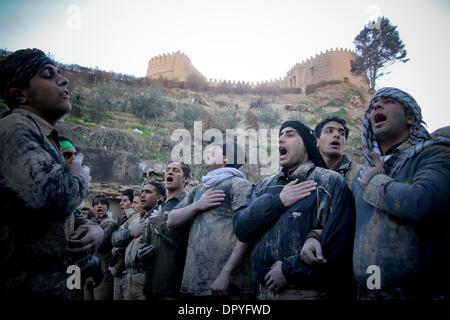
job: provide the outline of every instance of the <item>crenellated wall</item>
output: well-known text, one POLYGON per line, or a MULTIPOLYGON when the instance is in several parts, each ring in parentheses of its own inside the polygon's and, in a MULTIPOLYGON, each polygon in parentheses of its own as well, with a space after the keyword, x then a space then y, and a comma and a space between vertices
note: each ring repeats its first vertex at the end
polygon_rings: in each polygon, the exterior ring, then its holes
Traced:
POLYGON ((347 49, 337 48, 334 50, 327 50, 295 65, 288 71, 285 78, 286 86, 291 87, 299 87, 304 90, 307 85, 315 84, 324 81, 349 79, 348 81, 358 86, 367 87, 368 83, 364 76, 357 76, 351 73, 351 61, 356 59, 355 53, 347 49))
MULTIPOLYGON (((366 88, 368 87, 367 79, 364 75, 358 76, 351 73, 351 61, 356 59, 356 54, 351 50, 340 48, 335 49, 327 50, 296 64, 287 72, 285 77, 276 79, 254 82, 232 81, 226 80, 208 79, 209 86, 213 87, 225 84, 233 85, 244 85, 252 87, 266 86, 277 87, 284 87, 300 88, 304 91, 308 85, 316 84, 323 81, 340 80, 346 79, 351 83, 366 88)), ((193 65, 191 61, 187 55, 181 52, 160 55, 150 59, 147 71, 147 78, 156 79, 160 77, 171 80, 176 79, 182 81, 186 81, 190 75, 194 74, 206 79, 193 65)))
POLYGON ((174 53, 159 55, 149 60, 147 71, 147 78, 153 79, 157 79, 160 77, 170 80, 175 80, 186 81, 190 75, 195 75, 204 78, 204 76, 193 66, 189 57, 184 53, 179 51, 174 53))

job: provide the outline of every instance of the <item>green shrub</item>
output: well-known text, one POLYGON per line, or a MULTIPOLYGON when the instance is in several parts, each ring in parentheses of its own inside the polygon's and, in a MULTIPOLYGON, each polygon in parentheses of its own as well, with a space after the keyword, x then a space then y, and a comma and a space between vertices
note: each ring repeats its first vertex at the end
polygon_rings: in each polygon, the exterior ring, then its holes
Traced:
POLYGON ((131 104, 131 112, 144 121, 154 118, 153 119, 158 122, 158 117, 163 116, 167 102, 161 94, 160 90, 156 89, 151 89, 144 92, 137 93, 132 96, 130 100, 131 104))
POLYGON ((262 111, 259 117, 259 120, 264 123, 271 127, 275 127, 275 126, 279 125, 280 115, 280 114, 271 107, 267 105, 262 111))
POLYGON ((178 108, 178 112, 176 116, 177 120, 183 123, 184 127, 187 129, 192 129, 194 124, 194 121, 198 121, 201 120, 201 113, 202 115, 201 109, 202 108, 197 105, 193 104, 181 104, 178 108))
POLYGON ((250 103, 250 108, 253 108, 262 109, 268 106, 268 102, 261 98, 256 99, 258 100, 252 100, 250 103))
POLYGON ((9 109, 8 105, 1 99, 0 100, 0 112, 1 112, 5 111, 9 109))

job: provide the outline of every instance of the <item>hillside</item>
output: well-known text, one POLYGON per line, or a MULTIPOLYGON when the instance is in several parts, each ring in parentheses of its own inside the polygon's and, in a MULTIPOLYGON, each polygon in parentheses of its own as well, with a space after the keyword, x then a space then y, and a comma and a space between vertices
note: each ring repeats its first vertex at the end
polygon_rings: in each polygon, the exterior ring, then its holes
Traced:
MULTIPOLYGON (((335 82, 316 86, 315 91, 309 94, 288 94, 268 95, 218 93, 207 91, 197 91, 149 85, 140 79, 127 78, 123 79, 100 78, 91 72, 66 70, 65 74, 70 80, 70 93, 73 110, 58 125, 62 134, 74 140, 75 144, 85 155, 85 163, 91 167, 93 182, 102 182, 117 183, 128 185, 139 184, 143 173, 153 172, 159 176, 170 157, 170 153, 176 142, 172 142, 170 138, 173 130, 183 128, 192 132, 194 121, 202 121, 203 131, 210 128, 217 128, 223 132, 227 129, 239 128, 246 129, 275 128, 288 119, 299 119, 313 128, 321 118, 330 115, 337 115, 346 119, 351 129, 346 151, 353 158, 360 160, 360 129, 362 113, 369 98, 369 94, 347 82, 335 82)), ((254 167, 246 165, 243 170, 252 182, 260 177, 254 167)), ((193 171, 194 178, 199 179, 203 172, 201 166, 194 166, 193 171)))

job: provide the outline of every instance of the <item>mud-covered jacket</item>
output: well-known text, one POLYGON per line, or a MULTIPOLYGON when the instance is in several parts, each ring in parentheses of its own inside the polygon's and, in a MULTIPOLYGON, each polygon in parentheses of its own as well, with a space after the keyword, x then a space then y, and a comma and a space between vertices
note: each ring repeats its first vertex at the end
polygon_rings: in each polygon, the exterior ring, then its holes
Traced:
MULTIPOLYGON (((198 213, 192 220, 190 224, 187 252, 181 287, 181 292, 200 296, 211 295, 211 285, 218 276, 234 249, 238 240, 233 231, 232 219, 236 210, 243 202, 252 185, 247 180, 237 177, 232 177, 217 184, 213 189, 224 191, 225 199, 221 205, 198 213)), ((251 284, 250 265, 247 260, 241 267, 231 274, 229 290, 232 294, 251 293, 253 289, 251 284)), ((175 208, 181 208, 196 202, 208 189, 202 184, 193 189, 175 208)))
POLYGON ((290 176, 283 170, 277 175, 265 178, 256 184, 249 193, 245 204, 238 209, 234 218, 234 232, 241 241, 253 244, 252 257, 252 275, 255 283, 265 283, 264 276, 269 272, 272 265, 278 260, 282 261, 282 271, 290 286, 303 289, 326 288, 337 282, 346 280, 351 282, 351 254, 354 232, 354 207, 350 192, 343 177, 336 172, 318 167, 308 160, 298 168, 290 176), (307 197, 300 200, 289 207, 285 207, 281 201, 279 195, 285 185, 298 178, 300 182, 311 179, 317 181, 317 190, 307 197), (327 264, 309 266, 300 259, 300 252, 309 232, 316 229, 322 229, 319 241, 322 246, 324 256, 327 260, 327 264))
POLYGON ((343 155, 341 160, 338 164, 336 168, 332 169, 345 177, 348 186, 351 191, 352 187, 353 180, 356 174, 362 166, 361 165, 354 162, 350 161, 346 155, 343 155))
POLYGON ((143 238, 145 245, 153 244, 156 248, 149 259, 142 262, 143 267, 146 273, 144 292, 148 298, 152 298, 175 297, 179 295, 185 260, 187 244, 188 228, 182 228, 172 229, 167 227, 167 222, 168 212, 174 208, 185 196, 186 192, 181 192, 174 197, 166 201, 161 207, 161 214, 154 217, 150 217, 148 226, 145 231, 143 238))
MULTIPOLYGON (((448 257, 450 250, 450 146, 434 145, 426 148, 415 156, 407 160, 396 176, 378 174, 371 179, 367 187, 363 189, 356 178, 353 183, 353 192, 356 204, 356 231, 353 258, 355 278, 360 287, 366 288, 368 275, 367 270, 368 266, 379 266, 381 290, 394 291, 406 298, 446 294, 448 299, 448 286, 449 272, 448 257)), ((408 148, 410 142, 404 142, 398 149, 408 148)))
POLYGON ((0 226, 0 286, 2 295, 26 297, 28 296, 46 298, 68 298, 66 282, 67 278, 66 267, 74 262, 67 252, 69 231, 73 231, 73 227, 67 228, 68 221, 73 220, 73 212, 87 194, 88 187, 83 178, 70 172, 59 150, 58 134, 54 127, 34 113, 19 108, 0 120, 0 216, 2 222, 0 226))

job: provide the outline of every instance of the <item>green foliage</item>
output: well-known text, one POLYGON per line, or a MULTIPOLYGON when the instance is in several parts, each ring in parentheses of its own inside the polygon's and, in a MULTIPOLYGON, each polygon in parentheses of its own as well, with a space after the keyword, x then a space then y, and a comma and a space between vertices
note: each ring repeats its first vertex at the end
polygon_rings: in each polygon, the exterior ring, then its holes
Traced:
POLYGON ((324 106, 327 107, 343 107, 345 103, 344 102, 344 101, 338 98, 336 99, 331 100, 324 106))
POLYGON ((231 129, 236 128, 240 120, 237 111, 232 109, 230 110, 231 109, 227 110, 223 110, 216 113, 216 118, 219 123, 219 127, 223 129, 231 129))
POLYGON ((95 106, 90 106, 90 107, 73 102, 72 105, 72 111, 65 119, 70 122, 75 123, 80 120, 84 120, 77 124, 92 123, 99 124, 104 121, 112 119, 105 109, 103 110, 95 106))
POLYGON ((222 107, 226 107, 227 105, 227 103, 221 100, 217 100, 214 102, 218 105, 216 106, 222 107))
POLYGON ((275 127, 279 125, 280 115, 278 111, 274 110, 271 106, 266 106, 262 111, 259 117, 260 121, 266 124, 270 127, 275 127))
POLYGON ((130 99, 131 106, 130 108, 131 112, 144 121, 151 119, 158 121, 158 117, 159 117, 165 113, 168 103, 161 94, 160 90, 156 89, 151 89, 146 91, 140 92, 136 92, 130 99))
POLYGON ((163 162, 168 162, 170 159, 170 155, 165 153, 160 153, 148 151, 145 151, 144 153, 144 157, 151 160, 157 160, 163 162))
POLYGON ((373 90, 375 88, 376 80, 380 77, 386 74, 384 70, 394 63, 399 61, 404 63, 408 61, 406 50, 397 30, 397 26, 392 25, 389 19, 385 17, 382 17, 375 23, 365 26, 363 30, 355 37, 354 42, 358 58, 352 62, 352 73, 359 74, 365 73, 369 81, 369 88, 373 90))
POLYGON ((350 118, 348 112, 344 109, 346 108, 342 107, 337 111, 329 114, 331 116, 336 116, 345 119, 348 123, 350 120, 350 118))
POLYGON ((178 108, 178 110, 176 118, 178 121, 182 122, 185 128, 189 130, 193 129, 194 121, 198 121, 201 120, 201 114, 202 114, 200 106, 193 104, 181 104, 178 108))
POLYGON ((261 98, 256 99, 258 100, 252 100, 250 103, 250 108, 254 108, 261 109, 267 107, 268 105, 267 101, 261 98))
POLYGON ((258 129, 259 125, 258 124, 258 118, 256 114, 250 110, 246 110, 248 111, 245 114, 245 123, 247 128, 250 129, 250 128, 254 129, 258 129))
POLYGON ((2 112, 9 109, 8 105, 1 99, 0 100, 0 112, 2 112))

